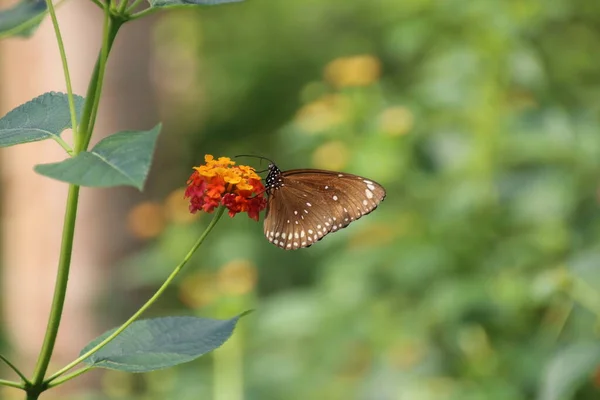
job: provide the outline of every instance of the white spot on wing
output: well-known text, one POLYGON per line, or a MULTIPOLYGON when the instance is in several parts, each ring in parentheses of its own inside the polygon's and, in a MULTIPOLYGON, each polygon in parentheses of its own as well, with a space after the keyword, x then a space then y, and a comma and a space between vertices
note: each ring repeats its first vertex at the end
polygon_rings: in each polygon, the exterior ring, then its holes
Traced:
POLYGON ((367 183, 367 187, 371 190, 375 190, 375 186, 374 185, 369 183, 368 185, 367 183))
POLYGON ((367 197, 367 198, 371 199, 374 196, 372 191, 368 189, 365 189, 365 193, 367 197))
POLYGON ((332 197, 334 201, 337 201, 338 200, 338 196, 335 195, 332 197))

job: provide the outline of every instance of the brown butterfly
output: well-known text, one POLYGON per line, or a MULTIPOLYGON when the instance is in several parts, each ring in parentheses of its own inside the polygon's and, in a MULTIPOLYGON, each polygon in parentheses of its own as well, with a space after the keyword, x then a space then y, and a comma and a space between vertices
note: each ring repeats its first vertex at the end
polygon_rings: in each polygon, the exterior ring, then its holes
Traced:
POLYGON ((271 243, 286 250, 308 247, 328 234, 346 227, 352 222, 373 211, 386 196, 385 189, 379 184, 369 179, 360 176, 339 172, 315 169, 298 169, 282 171, 270 160, 265 186, 268 197, 266 216, 264 220, 264 234, 271 243))

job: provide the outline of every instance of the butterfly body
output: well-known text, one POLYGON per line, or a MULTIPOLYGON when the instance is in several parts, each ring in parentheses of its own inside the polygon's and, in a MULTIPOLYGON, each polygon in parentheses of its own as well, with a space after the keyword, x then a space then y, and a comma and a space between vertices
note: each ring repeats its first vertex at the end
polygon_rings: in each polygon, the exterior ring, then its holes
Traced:
POLYGON ((274 164, 270 164, 266 184, 268 199, 267 211, 264 223, 264 234, 271 243, 286 250, 308 247, 328 234, 346 227, 352 222, 373 211, 385 197, 386 191, 380 184, 363 177, 346 173, 314 169, 299 169, 282 171, 274 164))

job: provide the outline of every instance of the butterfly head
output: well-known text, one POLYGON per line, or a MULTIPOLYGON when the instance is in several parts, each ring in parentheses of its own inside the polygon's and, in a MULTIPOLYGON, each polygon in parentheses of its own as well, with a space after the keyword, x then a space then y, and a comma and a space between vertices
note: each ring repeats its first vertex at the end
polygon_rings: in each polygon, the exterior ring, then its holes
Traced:
POLYGON ((282 172, 274 163, 270 163, 268 167, 269 172, 265 180, 267 193, 269 194, 273 191, 278 189, 284 185, 282 177, 282 172))

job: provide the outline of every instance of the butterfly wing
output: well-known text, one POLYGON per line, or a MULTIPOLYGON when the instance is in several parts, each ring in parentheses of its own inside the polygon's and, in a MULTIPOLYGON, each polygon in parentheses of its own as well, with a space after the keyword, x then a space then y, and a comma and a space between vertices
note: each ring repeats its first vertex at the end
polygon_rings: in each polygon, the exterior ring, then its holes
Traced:
POLYGON ((321 239, 330 232, 334 232, 349 225, 353 221, 358 219, 374 210, 385 197, 385 189, 379 184, 373 181, 356 175, 316 169, 300 169, 282 172, 280 186, 270 194, 264 225, 264 234, 270 242, 284 249, 296 249, 309 246, 321 239))

